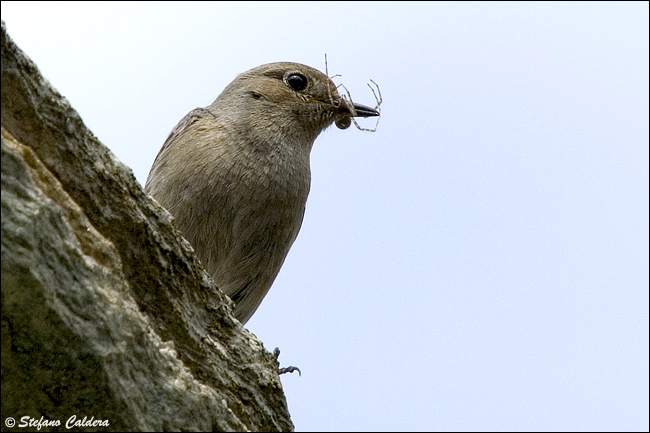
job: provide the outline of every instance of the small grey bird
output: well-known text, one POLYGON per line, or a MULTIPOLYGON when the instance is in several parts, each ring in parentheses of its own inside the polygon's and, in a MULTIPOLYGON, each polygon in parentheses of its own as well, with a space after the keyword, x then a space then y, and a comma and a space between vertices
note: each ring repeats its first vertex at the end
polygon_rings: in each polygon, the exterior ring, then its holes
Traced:
POLYGON ((235 316, 244 325, 256 310, 276 277, 301 226, 310 185, 310 152, 317 135, 334 122, 342 129, 348 128, 352 117, 380 116, 377 110, 363 105, 351 103, 341 96, 331 79, 316 69, 301 64, 282 62, 262 65, 237 76, 210 106, 193 110, 180 121, 172 131, 155 159, 144 188, 174 216, 178 227, 193 246, 200 260, 219 286, 235 302, 235 316))

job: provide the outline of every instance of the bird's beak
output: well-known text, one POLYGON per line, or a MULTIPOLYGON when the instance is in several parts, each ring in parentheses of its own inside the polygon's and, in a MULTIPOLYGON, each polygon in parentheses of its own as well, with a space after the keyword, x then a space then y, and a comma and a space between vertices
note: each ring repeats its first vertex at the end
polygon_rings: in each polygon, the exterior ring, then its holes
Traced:
POLYGON ((353 117, 365 117, 363 118, 379 116, 381 114, 375 109, 361 104, 353 103, 354 110, 349 110, 353 113, 355 113, 353 117))

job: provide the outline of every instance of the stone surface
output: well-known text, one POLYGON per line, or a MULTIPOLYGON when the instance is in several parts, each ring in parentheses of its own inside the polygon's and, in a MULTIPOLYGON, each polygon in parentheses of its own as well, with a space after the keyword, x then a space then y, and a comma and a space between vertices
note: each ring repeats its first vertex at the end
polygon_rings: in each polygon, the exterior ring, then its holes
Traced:
POLYGON ((173 226, 170 215, 141 190, 131 171, 94 137, 71 106, 47 81, 8 36, 2 22, 2 431, 20 430, 6 427, 6 418, 60 421, 61 425, 40 430, 67 430, 65 423, 72 415, 109 421, 110 427, 96 426, 85 429, 118 431, 167 430, 293 430, 273 355, 232 317, 231 301, 218 290, 197 261, 190 246, 173 226))

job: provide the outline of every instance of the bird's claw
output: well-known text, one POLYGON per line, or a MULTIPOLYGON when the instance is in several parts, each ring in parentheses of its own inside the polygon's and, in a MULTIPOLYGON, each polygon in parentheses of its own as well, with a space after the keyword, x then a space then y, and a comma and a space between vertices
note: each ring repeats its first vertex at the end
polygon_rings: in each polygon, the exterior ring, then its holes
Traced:
POLYGON ((278 366, 278 374, 281 375, 287 373, 292 373, 298 370, 299 376, 301 376, 301 372, 299 368, 294 366, 292 366, 280 368, 278 359, 280 354, 280 350, 276 347, 273 352, 274 357, 275 355, 276 362, 278 366))

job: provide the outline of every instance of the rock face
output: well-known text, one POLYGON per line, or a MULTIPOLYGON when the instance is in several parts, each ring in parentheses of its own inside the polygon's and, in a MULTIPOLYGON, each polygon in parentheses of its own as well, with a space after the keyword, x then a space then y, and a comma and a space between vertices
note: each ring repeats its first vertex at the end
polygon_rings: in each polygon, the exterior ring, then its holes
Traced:
POLYGON ((194 256, 193 251, 172 224, 170 215, 141 190, 131 171, 95 138, 66 100, 51 87, 38 70, 8 36, 2 22, 2 378, 2 430, 10 431, 5 421, 9 416, 20 422, 50 423, 40 431, 67 431, 66 422, 74 415, 79 422, 86 417, 85 429, 107 431, 216 430, 221 431, 244 430, 279 431, 293 430, 274 357, 232 317, 231 302, 212 282, 194 256))

